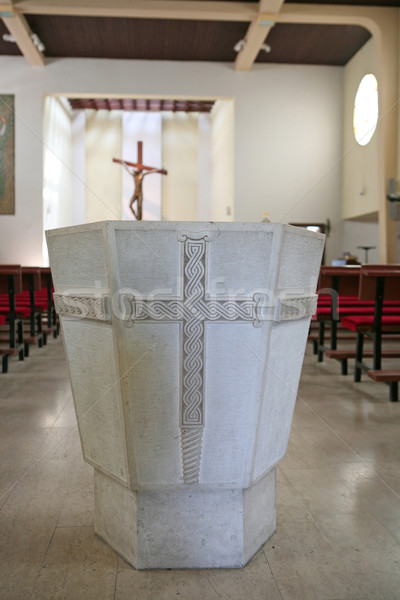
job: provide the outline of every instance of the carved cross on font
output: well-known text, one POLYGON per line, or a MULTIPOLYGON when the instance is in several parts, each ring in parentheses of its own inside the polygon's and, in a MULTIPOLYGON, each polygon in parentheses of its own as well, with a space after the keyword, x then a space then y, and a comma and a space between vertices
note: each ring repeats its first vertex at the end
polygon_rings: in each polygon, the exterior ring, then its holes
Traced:
POLYGON ((126 298, 130 306, 131 312, 127 320, 131 322, 148 320, 155 321, 182 321, 183 369, 181 408, 181 440, 184 483, 193 484, 199 481, 201 455, 204 421, 204 351, 205 321, 250 321, 257 327, 261 325, 260 313, 265 296, 260 293, 244 301, 224 300, 210 300, 206 298, 205 286, 206 270, 206 244, 211 240, 212 232, 178 232, 178 240, 184 244, 184 279, 182 300, 139 300, 132 296, 126 298))

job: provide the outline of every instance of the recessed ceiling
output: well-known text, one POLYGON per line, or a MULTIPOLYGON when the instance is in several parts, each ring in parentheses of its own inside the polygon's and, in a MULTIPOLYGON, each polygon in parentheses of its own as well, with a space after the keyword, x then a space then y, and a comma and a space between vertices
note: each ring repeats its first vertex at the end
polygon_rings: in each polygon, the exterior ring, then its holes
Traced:
POLYGON ((236 55, 233 49, 234 44, 247 33, 248 23, 233 22, 155 19, 147 19, 98 17, 39 16, 34 15, 26 17, 32 30, 39 35, 46 48, 45 55, 51 57, 78 57, 157 60, 198 61, 234 61, 236 55))
POLYGON ((390 7, 399 7, 400 5, 399 0, 325 0, 322 2, 319 0, 291 0, 291 4, 323 4, 332 5, 365 6, 390 7))
POLYGON ((185 61, 200 61, 237 62, 237 54, 233 48, 238 41, 246 38, 248 46, 255 45, 256 50, 245 62, 250 69, 252 62, 330 65, 345 65, 371 36, 369 31, 353 20, 347 24, 307 21, 311 6, 322 11, 326 5, 337 5, 339 10, 353 6, 359 11, 359 7, 400 7, 400 0, 325 0, 293 0, 289 3, 277 0, 222 0, 218 1, 206 0, 131 0, 87 0, 83 3, 76 0, 15 0, 9 12, 0 13, 0 55, 21 55, 21 50, 32 64, 45 64, 45 59, 61 57, 185 61), (276 12, 267 16, 276 21, 275 27, 260 27, 258 16, 267 12, 272 2, 276 12), (294 12, 301 17, 303 3, 306 19, 298 18, 298 22, 279 21, 280 13, 294 12), (31 33, 36 34, 45 47, 42 53, 32 42, 31 33), (10 31, 18 43, 3 41, 3 34, 10 31), (271 52, 259 51, 265 36, 271 52), (256 33, 250 31, 250 24, 255 25, 256 33))
POLYGON ((68 102, 73 110, 84 110, 88 109, 97 110, 112 110, 135 111, 145 111, 160 112, 164 111, 179 112, 211 112, 215 101, 174 99, 159 99, 153 98, 149 99, 115 98, 68 98, 68 102))
POLYGON ((268 43, 272 49, 270 53, 260 52, 255 62, 267 62, 301 64, 338 65, 343 67, 371 36, 367 30, 360 26, 342 25, 344 26, 305 24, 277 24, 272 29, 268 37, 268 43))

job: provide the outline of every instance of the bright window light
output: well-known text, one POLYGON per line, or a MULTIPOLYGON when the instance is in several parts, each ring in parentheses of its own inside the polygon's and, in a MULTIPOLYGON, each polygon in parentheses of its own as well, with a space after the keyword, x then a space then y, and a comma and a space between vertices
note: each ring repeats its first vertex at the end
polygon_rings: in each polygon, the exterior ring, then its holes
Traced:
POLYGON ((355 98, 354 107, 353 124, 355 139, 359 145, 364 146, 368 144, 374 133, 377 125, 378 117, 378 86, 376 77, 372 74, 366 74, 362 79, 359 85, 355 98))

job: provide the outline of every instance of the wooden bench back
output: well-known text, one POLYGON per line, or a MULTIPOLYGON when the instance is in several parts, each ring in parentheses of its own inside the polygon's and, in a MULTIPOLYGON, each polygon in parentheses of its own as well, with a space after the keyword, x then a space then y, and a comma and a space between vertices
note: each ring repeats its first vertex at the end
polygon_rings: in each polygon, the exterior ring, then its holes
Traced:
POLYGON ((9 293, 9 277, 11 274, 14 278, 14 293, 21 293, 23 288, 22 287, 22 274, 20 265, 0 265, 0 293, 9 293))
POLYGON ((22 275, 22 286, 23 290, 30 290, 31 283, 33 283, 33 290, 35 291, 40 290, 42 286, 41 277, 41 269, 38 267, 21 267, 22 275))
POLYGON ((50 277, 51 288, 52 286, 53 288, 52 276, 50 267, 40 267, 42 288, 46 288, 48 285, 48 278, 50 277))
POLYGON ((384 286, 384 300, 398 300, 400 304, 400 265, 361 265, 360 277, 359 298, 362 300, 376 300, 376 288, 378 279, 383 277, 385 281, 384 286))
POLYGON ((330 266, 322 266, 320 272, 318 286, 318 290, 335 290, 339 295, 348 296, 357 296, 359 289, 360 266, 348 267, 344 266, 340 267, 330 266))

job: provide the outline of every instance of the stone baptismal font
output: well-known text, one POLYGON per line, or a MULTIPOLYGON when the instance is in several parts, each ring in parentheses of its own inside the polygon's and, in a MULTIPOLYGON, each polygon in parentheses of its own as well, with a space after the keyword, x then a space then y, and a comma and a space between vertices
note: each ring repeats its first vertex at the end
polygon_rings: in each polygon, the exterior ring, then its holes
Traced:
POLYGON ((310 320, 316 308, 316 288, 325 236, 286 225, 267 223, 158 222, 110 221, 48 231, 47 238, 55 291, 55 306, 60 315, 84 460, 94 466, 95 532, 136 569, 242 567, 275 531, 275 470, 286 451, 310 320))

